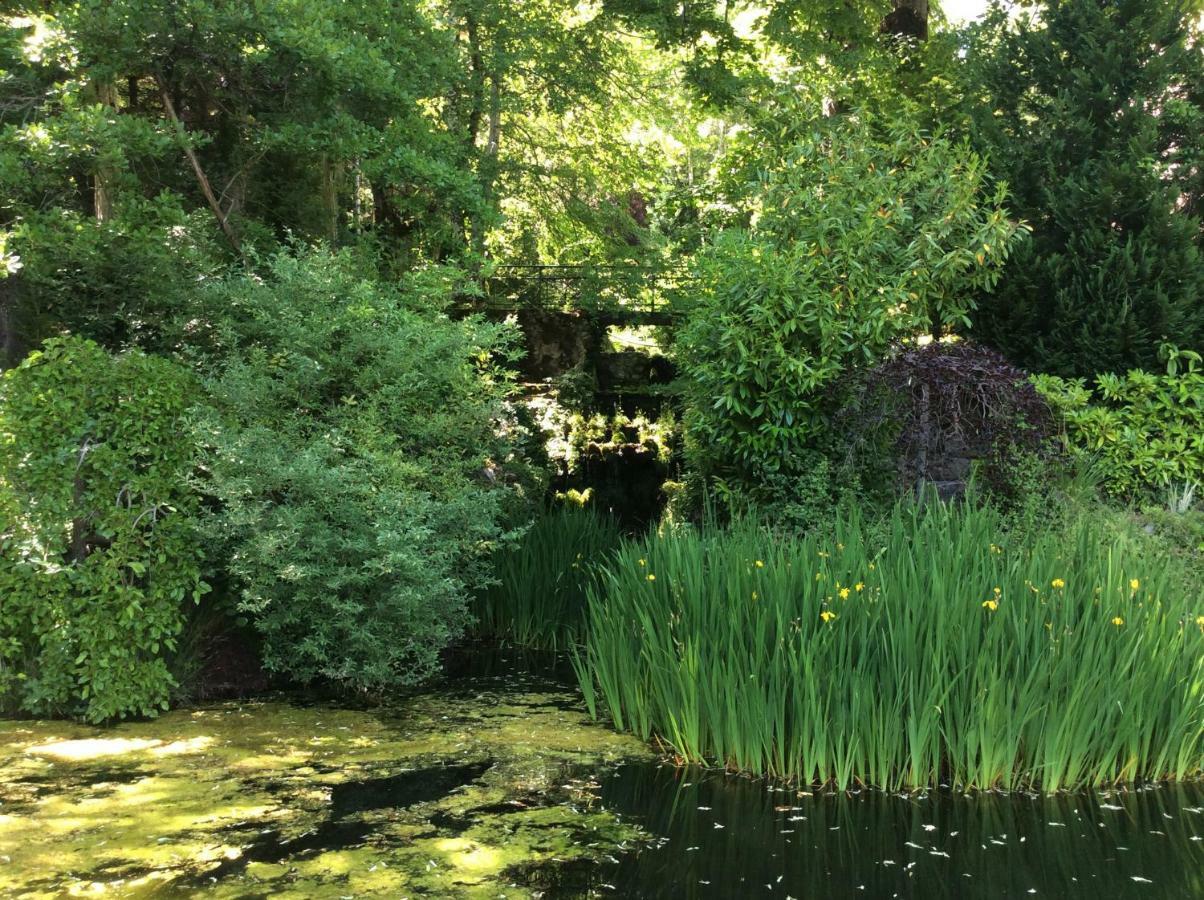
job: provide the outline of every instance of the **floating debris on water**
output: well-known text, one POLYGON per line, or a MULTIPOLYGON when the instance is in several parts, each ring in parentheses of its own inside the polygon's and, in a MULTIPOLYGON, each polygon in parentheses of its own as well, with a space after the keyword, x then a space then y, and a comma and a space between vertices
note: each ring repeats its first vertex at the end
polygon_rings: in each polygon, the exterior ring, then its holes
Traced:
POLYGON ((1151 900, 1152 889, 1159 900, 1198 900, 1204 880, 1204 850, 1186 812, 1202 806, 1204 783, 1125 790, 1123 816, 1099 809, 1113 793, 965 792, 961 791, 859 792, 812 791, 787 813, 764 782, 694 769, 687 773, 626 764, 615 778, 602 778, 601 803, 651 832, 677 840, 660 851, 645 848, 622 857, 606 877, 624 897, 667 900, 683 896, 682 881, 692 886, 688 896, 702 900, 783 896, 828 898, 953 896, 966 900, 1036 895, 1071 900, 1151 900), (716 831, 697 809, 720 810, 726 830, 716 831), (936 844, 909 839, 918 833, 940 841, 936 844))

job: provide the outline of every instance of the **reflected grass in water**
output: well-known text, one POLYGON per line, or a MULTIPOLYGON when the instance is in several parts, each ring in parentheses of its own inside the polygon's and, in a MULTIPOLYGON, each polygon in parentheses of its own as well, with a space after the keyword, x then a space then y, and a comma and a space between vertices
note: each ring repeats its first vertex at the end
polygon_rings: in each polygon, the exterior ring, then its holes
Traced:
POLYGON ((602 802, 660 839, 605 866, 599 877, 627 898, 890 898, 1027 898, 1183 900, 1204 896, 1204 784, 1161 786, 1139 790, 1054 794, 929 791, 908 795, 874 791, 813 793, 711 770, 642 764, 619 767, 601 786, 602 802))

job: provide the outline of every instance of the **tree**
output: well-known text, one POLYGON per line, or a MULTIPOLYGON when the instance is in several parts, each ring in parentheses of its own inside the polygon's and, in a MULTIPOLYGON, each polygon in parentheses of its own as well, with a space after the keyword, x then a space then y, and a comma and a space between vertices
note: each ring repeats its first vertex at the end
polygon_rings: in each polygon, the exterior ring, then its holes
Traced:
POLYGON ((795 144, 779 167, 764 173, 756 221, 750 229, 734 229, 700 256, 696 302, 678 339, 678 357, 687 382, 687 433, 696 468, 737 488, 755 489, 769 476, 799 476, 807 466, 807 452, 819 446, 837 379, 851 369, 876 360, 897 339, 966 323, 974 288, 990 288, 1018 230, 1002 207, 1003 191, 988 180, 984 161, 968 148, 903 121, 874 123, 858 113, 813 123, 812 136, 795 144))
POLYGON ((25 3, 17 47, 0 56, 6 78, 22 88, 0 112, 0 222, 7 251, 23 261, 19 317, 22 330, 33 337, 64 328, 92 336, 109 346, 157 346, 157 330, 172 306, 202 278, 287 236, 335 242, 383 237, 390 256, 404 265, 416 258, 448 255, 456 245, 455 217, 483 202, 464 153, 429 109, 449 93, 456 77, 452 41, 415 3, 336 2, 229 4, 204 0, 25 3))
POLYGON ((1026 367, 1073 377, 1157 366, 1157 345, 1170 338, 1187 350, 1204 347, 1204 261, 1200 254, 1200 222, 1189 211, 1198 193, 1201 111, 1199 87, 1204 69, 1204 48, 1193 37, 1189 23, 1195 7, 1175 0, 1046 2, 1039 3, 1039 15, 1024 14, 1012 22, 998 3, 981 26, 971 30, 964 77, 975 146, 990 157, 994 171, 1009 184, 1015 211, 1032 225, 1032 238, 1014 254, 993 296, 984 297, 974 318, 974 332, 1026 367))
POLYGON ((167 706, 175 681, 166 661, 185 623, 187 610, 208 588, 201 578, 202 555, 196 531, 197 503, 187 484, 197 456, 188 418, 196 387, 189 372, 173 362, 134 351, 114 356, 88 340, 55 338, 0 377, 0 633, 0 709, 46 714, 79 713, 93 722, 125 715, 150 715, 167 706))
POLYGON ((629 233, 608 237, 622 221, 619 199, 646 182, 652 157, 625 144, 633 82, 642 79, 641 41, 618 34, 615 16, 565 0, 449 0, 445 3, 321 0, 302 6, 283 0, 234 4, 208 0, 59 0, 16 4, 16 25, 0 44, 0 80, 11 89, 0 107, 0 232, 4 256, 24 263, 19 292, 6 285, 0 313, 6 336, 24 332, 30 342, 62 327, 89 335, 111 348, 134 344, 158 349, 156 328, 179 295, 227 266, 271 254, 282 239, 363 245, 390 278, 423 261, 455 262, 515 251, 501 227, 506 212, 537 204, 550 230, 563 225, 584 245, 610 248, 628 243, 629 233))

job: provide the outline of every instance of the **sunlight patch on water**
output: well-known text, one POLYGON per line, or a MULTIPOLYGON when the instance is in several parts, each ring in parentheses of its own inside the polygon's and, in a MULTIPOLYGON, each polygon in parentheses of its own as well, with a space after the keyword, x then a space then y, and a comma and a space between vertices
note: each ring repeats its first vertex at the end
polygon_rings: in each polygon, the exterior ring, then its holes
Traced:
POLYGON ((213 738, 206 736, 198 736, 189 739, 173 741, 169 743, 156 739, 116 738, 93 738, 55 741, 31 746, 26 749, 27 754, 53 757, 61 760, 82 761, 106 757, 120 756, 147 750, 152 756, 164 756, 200 752, 212 744, 213 738))

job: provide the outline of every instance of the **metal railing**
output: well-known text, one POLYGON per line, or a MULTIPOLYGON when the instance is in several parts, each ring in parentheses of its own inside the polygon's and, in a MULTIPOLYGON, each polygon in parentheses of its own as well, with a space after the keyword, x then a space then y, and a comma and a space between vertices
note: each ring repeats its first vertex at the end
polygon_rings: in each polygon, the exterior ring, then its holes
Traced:
POLYGON ((513 264, 498 266, 485 283, 484 305, 493 308, 512 309, 529 308, 569 311, 578 310, 615 317, 670 317, 673 312, 673 295, 691 280, 685 267, 648 266, 615 264, 586 265, 513 264))

